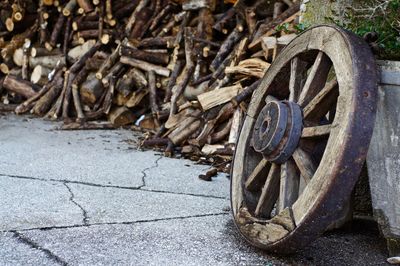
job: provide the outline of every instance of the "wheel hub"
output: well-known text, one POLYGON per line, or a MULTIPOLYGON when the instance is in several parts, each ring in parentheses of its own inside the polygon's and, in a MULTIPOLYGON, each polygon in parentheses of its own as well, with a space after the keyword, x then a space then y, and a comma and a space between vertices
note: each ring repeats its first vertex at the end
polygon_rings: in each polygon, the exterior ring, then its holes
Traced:
POLYGON ((267 102, 266 106, 262 109, 256 121, 253 133, 253 141, 254 149, 259 152, 269 161, 280 164, 286 162, 291 156, 298 145, 301 136, 303 125, 302 111, 299 105, 290 101, 274 101, 276 100, 267 102))

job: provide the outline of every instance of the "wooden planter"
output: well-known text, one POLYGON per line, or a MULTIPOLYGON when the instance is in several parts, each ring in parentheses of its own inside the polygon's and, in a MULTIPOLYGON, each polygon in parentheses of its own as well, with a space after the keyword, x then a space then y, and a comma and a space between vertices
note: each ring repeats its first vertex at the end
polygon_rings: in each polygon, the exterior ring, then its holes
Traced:
POLYGON ((390 255, 394 256, 400 254, 400 61, 378 61, 377 64, 380 71, 381 77, 378 96, 378 107, 375 127, 367 159, 370 186, 375 220, 378 222, 381 231, 386 239, 390 255))

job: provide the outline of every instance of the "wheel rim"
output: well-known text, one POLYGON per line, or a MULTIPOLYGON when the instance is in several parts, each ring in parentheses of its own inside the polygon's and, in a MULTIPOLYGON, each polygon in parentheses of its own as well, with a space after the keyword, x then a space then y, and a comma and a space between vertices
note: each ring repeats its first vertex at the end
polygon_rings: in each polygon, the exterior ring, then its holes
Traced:
POLYGON ((365 158, 372 132, 374 122, 376 105, 376 75, 373 57, 367 45, 351 34, 338 28, 329 26, 321 26, 310 29, 299 36, 284 49, 271 66, 252 98, 238 143, 232 169, 231 192, 232 209, 236 225, 247 240, 258 247, 278 252, 290 252, 302 247, 325 230, 327 226, 338 218, 339 211, 351 193, 365 158))

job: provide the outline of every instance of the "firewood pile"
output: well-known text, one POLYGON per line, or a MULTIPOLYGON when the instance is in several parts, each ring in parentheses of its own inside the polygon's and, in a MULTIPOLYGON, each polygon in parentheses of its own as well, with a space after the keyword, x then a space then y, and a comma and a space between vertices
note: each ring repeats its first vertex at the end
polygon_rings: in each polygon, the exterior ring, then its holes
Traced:
POLYGON ((225 166, 231 156, 247 106, 253 92, 271 63, 282 48, 296 36, 300 2, 295 0, 272 1, 196 0, 171 1, 165 0, 71 0, 67 1, 57 0, 2 0, 0 4, 0 72, 0 85, 1 109, 15 109, 16 114, 31 113, 44 118, 64 121, 63 129, 103 129, 127 126, 148 131, 141 145, 146 148, 161 148, 170 156, 176 151, 194 160, 213 158, 211 162, 225 166))

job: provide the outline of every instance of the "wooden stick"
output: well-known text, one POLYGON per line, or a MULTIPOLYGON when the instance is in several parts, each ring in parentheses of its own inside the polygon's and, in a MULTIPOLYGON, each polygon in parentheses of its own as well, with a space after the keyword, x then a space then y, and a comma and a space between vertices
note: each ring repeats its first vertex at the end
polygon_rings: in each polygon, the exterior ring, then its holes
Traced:
POLYGON ((150 71, 152 70, 158 75, 166 77, 169 77, 170 73, 170 70, 167 68, 152 64, 144 61, 131 58, 129 57, 123 56, 120 58, 120 62, 140 69, 146 71, 150 71))

